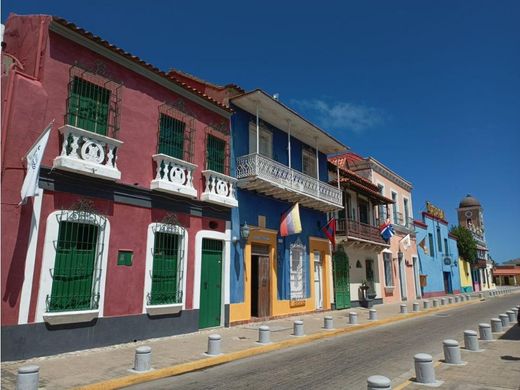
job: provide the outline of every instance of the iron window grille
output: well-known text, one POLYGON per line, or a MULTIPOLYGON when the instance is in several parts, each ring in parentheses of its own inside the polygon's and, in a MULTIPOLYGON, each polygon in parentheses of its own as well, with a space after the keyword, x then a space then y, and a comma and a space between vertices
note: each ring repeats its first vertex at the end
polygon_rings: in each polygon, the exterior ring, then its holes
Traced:
POLYGON ((54 242, 56 253, 54 267, 49 270, 52 280, 51 294, 46 296, 46 312, 58 312, 88 310, 99 309, 101 270, 101 259, 104 247, 103 237, 106 226, 106 218, 96 213, 90 208, 90 204, 86 202, 80 202, 78 210, 64 210, 56 216, 59 224, 58 237, 54 242))
POLYGON ((206 169, 229 175, 229 144, 228 140, 218 136, 214 132, 208 131, 210 132, 206 132, 206 169))
POLYGON ((305 299, 306 283, 306 279, 304 263, 306 252, 306 248, 298 238, 295 242, 290 245, 290 300, 301 300, 305 299))
POLYGON ((189 162, 193 161, 193 136, 195 129, 195 118, 190 114, 186 112, 183 105, 172 106, 167 104, 159 105, 158 133, 158 152, 176 158, 189 162))
POLYGON ((70 68, 69 74, 68 95, 66 104, 67 108, 65 118, 65 123, 91 132, 110 137, 116 138, 120 122, 121 84, 107 78, 99 73, 93 72, 83 68, 76 64, 70 68))
POLYGON ((185 229, 180 225, 174 215, 169 215, 161 223, 157 223, 152 229, 154 236, 154 246, 152 250, 153 258, 153 263, 150 276, 152 282, 150 291, 147 295, 147 301, 148 305, 160 305, 182 303, 183 297, 183 289, 184 249, 185 229))

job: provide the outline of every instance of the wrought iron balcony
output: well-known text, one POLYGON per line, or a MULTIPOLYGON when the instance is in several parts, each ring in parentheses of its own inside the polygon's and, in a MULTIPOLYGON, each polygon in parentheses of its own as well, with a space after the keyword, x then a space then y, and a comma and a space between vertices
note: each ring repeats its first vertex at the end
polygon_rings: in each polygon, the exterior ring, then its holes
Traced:
POLYGON ((372 226, 372 225, 349 219, 342 218, 337 220, 337 228, 336 235, 339 237, 344 236, 351 239, 358 239, 382 245, 387 245, 381 237, 379 229, 377 226, 372 226))
POLYGON ((152 157, 156 164, 156 177, 151 182, 150 189, 175 194, 192 198, 197 198, 197 191, 193 185, 193 173, 197 167, 197 165, 188 162, 163 154, 155 154, 152 157))
POLYGON ((90 176, 113 180, 119 180, 121 177, 121 173, 118 169, 116 164, 118 148, 124 143, 118 140, 69 125, 65 125, 59 129, 63 139, 61 152, 60 156, 56 157, 53 162, 53 169, 62 169, 68 171, 81 173, 90 176))
POLYGON ((235 188, 236 179, 221 173, 211 170, 206 170, 202 172, 204 179, 204 191, 201 195, 201 200, 225 206, 230 207, 237 207, 238 205, 235 188))
POLYGON ((342 205, 342 193, 339 189, 312 177, 295 170, 262 155, 254 153, 237 158, 237 172, 238 186, 245 189, 254 190, 279 199, 287 200, 293 202, 300 202, 303 206, 326 212, 343 208, 342 205))

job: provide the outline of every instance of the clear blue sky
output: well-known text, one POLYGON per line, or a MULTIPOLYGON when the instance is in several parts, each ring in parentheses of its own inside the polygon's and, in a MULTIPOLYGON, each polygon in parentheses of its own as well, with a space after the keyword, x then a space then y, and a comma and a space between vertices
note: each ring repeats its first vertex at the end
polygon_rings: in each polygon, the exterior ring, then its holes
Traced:
POLYGON ((235 83, 247 89, 260 87, 270 93, 279 93, 282 100, 328 130, 359 154, 373 156, 413 183, 414 213, 419 218, 426 199, 444 209, 451 224, 457 223, 455 209, 463 196, 470 192, 482 202, 487 226, 487 238, 492 257, 499 261, 520 257, 520 24, 520 1, 302 1, 296 2, 270 1, 85 1, 26 1, 4 0, 2 4, 2 22, 11 11, 22 14, 44 13, 63 17, 164 70, 174 67, 216 83, 235 83))

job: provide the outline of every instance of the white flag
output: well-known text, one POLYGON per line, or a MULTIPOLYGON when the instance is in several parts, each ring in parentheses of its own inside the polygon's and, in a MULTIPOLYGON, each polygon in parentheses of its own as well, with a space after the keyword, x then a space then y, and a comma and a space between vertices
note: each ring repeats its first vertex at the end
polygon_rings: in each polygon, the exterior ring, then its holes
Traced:
POLYGON ((39 172, 44 153, 54 121, 54 119, 45 129, 25 157, 27 162, 27 173, 21 189, 21 200, 20 204, 25 204, 28 197, 32 197, 36 194, 38 187, 39 172))
POLYGON ((411 245, 410 234, 407 234, 401 241, 402 245, 404 250, 407 250, 411 245))

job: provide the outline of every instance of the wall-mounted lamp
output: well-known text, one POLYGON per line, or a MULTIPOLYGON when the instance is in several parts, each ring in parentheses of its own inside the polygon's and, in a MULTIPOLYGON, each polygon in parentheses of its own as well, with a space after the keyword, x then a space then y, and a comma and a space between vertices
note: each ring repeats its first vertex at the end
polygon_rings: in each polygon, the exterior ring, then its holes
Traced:
POLYGON ((232 237, 232 241, 234 244, 238 243, 241 239, 245 241, 247 241, 249 237, 251 229, 250 228, 247 224, 247 222, 245 222, 240 228, 240 239, 238 237, 234 236, 232 237))

